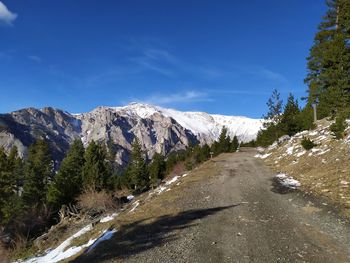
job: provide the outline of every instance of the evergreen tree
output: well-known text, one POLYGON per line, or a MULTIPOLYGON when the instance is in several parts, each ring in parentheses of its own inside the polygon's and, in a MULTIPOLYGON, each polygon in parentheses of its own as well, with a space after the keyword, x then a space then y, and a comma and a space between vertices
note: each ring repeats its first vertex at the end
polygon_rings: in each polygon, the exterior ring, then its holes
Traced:
POLYGON ((286 104, 284 110, 281 120, 281 128, 283 129, 284 133, 289 135, 291 136, 295 134, 301 130, 301 126, 299 122, 299 117, 300 111, 298 103, 298 101, 294 99, 294 97, 291 93, 289 96, 286 104))
POLYGON ((236 152, 239 146, 239 142, 237 136, 235 135, 232 140, 230 144, 230 152, 236 152))
POLYGON ((308 106, 312 104, 317 96, 320 101, 318 107, 318 116, 322 118, 337 112, 348 105, 350 101, 350 48, 349 44, 350 30, 350 4, 348 0, 327 0, 328 11, 319 26, 319 30, 315 36, 314 43, 311 49, 308 59, 308 74, 305 80, 309 87, 308 106))
POLYGON ((200 154, 199 158, 200 162, 203 162, 209 159, 210 157, 210 152, 211 152, 210 148, 208 144, 204 144, 200 149, 200 154))
POLYGON ((264 118, 266 121, 264 124, 265 128, 269 127, 270 126, 275 125, 279 123, 281 119, 282 107, 283 102, 282 101, 280 97, 280 93, 275 89, 272 94, 267 103, 266 103, 268 107, 268 112, 266 116, 264 116, 264 118))
POLYGON ((16 146, 15 146, 11 148, 7 161, 8 163, 8 169, 11 173, 11 182, 13 190, 16 194, 17 195, 19 195, 21 186, 24 178, 23 169, 23 165, 24 165, 23 161, 18 155, 18 150, 16 146))
POLYGON ((31 206, 36 206, 42 204, 46 202, 46 196, 49 183, 53 176, 53 161, 50 152, 48 143, 44 140, 38 140, 28 148, 28 157, 25 163, 24 174, 23 200, 26 205, 31 206))
POLYGON ((214 143, 214 154, 217 155, 221 153, 228 152, 230 148, 230 138, 227 133, 228 133, 228 131, 226 127, 224 126, 221 131, 217 144, 214 143))
POLYGON ((121 190, 125 189, 129 189, 131 187, 130 184, 128 176, 128 171, 127 169, 122 172, 115 172, 113 176, 113 185, 114 189, 121 190))
POLYGON ((196 145, 193 149, 192 154, 192 158, 194 162, 194 164, 198 164, 203 162, 207 160, 209 158, 210 154, 210 147, 206 144, 202 146, 198 145, 196 145))
POLYGON ((83 187, 92 188, 99 191, 103 189, 108 187, 108 179, 111 175, 111 170, 107 158, 107 153, 105 147, 101 146, 93 141, 87 146, 84 156, 85 161, 82 170, 82 177, 83 187))
POLYGON ((52 205, 58 209, 64 204, 68 204, 74 201, 75 198, 80 194, 82 185, 82 169, 85 162, 84 155, 85 152, 84 147, 80 139, 78 139, 73 142, 65 158, 62 160, 60 168, 54 179, 53 183, 49 186, 48 193, 48 202, 52 205))
POLYGON ((6 156, 4 149, 0 146, 0 224, 6 224, 14 217, 19 214, 22 208, 22 204, 18 192, 19 182, 18 178, 22 177, 22 160, 18 157, 17 148, 15 147, 12 148, 8 156, 6 156))
POLYGON ((6 216, 3 210, 4 206, 6 206, 6 204, 9 198, 13 193, 11 178, 11 174, 8 169, 8 163, 7 156, 3 147, 0 147, 0 224, 4 223, 6 220, 6 216))
POLYGON ((280 97, 280 93, 275 89, 272 94, 267 103, 268 109, 268 113, 264 117, 265 121, 263 125, 264 129, 259 131, 257 137, 257 144, 263 146, 267 146, 271 144, 275 141, 281 136, 285 134, 282 128, 281 130, 280 124, 282 117, 282 109, 283 103, 280 97))
POLYGON ((162 180, 164 178, 166 169, 166 166, 164 158, 161 154, 157 153, 154 154, 152 161, 149 166, 149 174, 152 186, 153 185, 157 185, 158 180, 162 180))
POLYGON ((147 188, 149 185, 149 178, 147 166, 139 141, 135 136, 134 142, 132 144, 132 148, 131 157, 128 169, 128 176, 133 187, 136 192, 140 192, 147 188))
POLYGON ((219 144, 218 141, 214 141, 211 146, 210 148, 212 153, 213 153, 214 156, 218 156, 216 155, 220 154, 219 144))

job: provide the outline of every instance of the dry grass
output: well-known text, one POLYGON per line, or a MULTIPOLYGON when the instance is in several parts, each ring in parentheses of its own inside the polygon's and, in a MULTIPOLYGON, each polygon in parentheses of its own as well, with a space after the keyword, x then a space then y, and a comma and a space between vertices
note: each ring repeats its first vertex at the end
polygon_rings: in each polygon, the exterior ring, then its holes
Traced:
MULTIPOLYGON (((170 191, 163 192, 161 195, 153 195, 150 197, 149 192, 144 193, 138 197, 134 202, 138 201, 140 204, 136 210, 130 213, 130 211, 134 204, 134 203, 129 204, 121 214, 114 220, 109 222, 97 224, 91 231, 72 241, 72 246, 78 246, 86 243, 91 239, 96 238, 101 235, 102 231, 109 228, 121 229, 130 224, 136 222, 142 222, 142 224, 149 224, 156 220, 160 217, 170 215, 175 215, 181 211, 181 208, 176 204, 178 204, 177 200, 182 199, 183 193, 186 191, 191 191, 196 183, 204 179, 209 180, 218 174, 219 165, 211 161, 207 161, 193 170, 188 176, 181 178, 180 184, 173 184, 170 191)), ((219 161, 224 156, 219 156, 214 159, 219 161)), ((182 172, 177 175, 184 174, 182 172)), ((77 257, 78 255, 73 256, 77 257)))
MULTIPOLYGON (((309 194, 329 199, 332 203, 340 205, 347 216, 350 216, 350 184, 342 184, 342 182, 350 182, 350 143, 343 140, 336 140, 330 135, 326 135, 327 138, 319 142, 316 148, 327 148, 331 150, 321 155, 317 155, 317 151, 312 155, 310 150, 305 154, 299 157, 292 155, 285 155, 287 144, 283 144, 279 147, 271 151, 271 155, 265 160, 270 167, 277 172, 285 172, 301 182, 301 189, 309 194)), ((318 123, 317 134, 311 132, 310 138, 316 140, 321 131, 325 132, 329 131, 330 122, 326 120, 322 120, 318 123)), ((295 139, 293 145, 298 146, 301 139, 295 139)))
MULTIPOLYGON (((96 224, 92 230, 85 234, 73 240, 70 246, 79 246, 86 243, 91 239, 99 237, 104 230, 111 228, 120 229, 127 226, 132 223, 140 221, 144 224, 150 223, 165 215, 175 215, 180 212, 180 208, 176 204, 176 200, 181 199, 184 191, 191 191, 194 184, 204 179, 209 180, 216 174, 221 165, 208 161, 196 168, 187 176, 182 178, 179 185, 175 184, 171 185, 171 191, 164 192, 160 195, 154 195, 150 196, 148 192, 144 193, 135 199, 141 203, 135 211, 129 212, 135 203, 128 204, 116 219, 108 222, 96 224)), ((111 194, 104 192, 97 192, 90 189, 84 192, 78 199, 80 205, 86 209, 92 209, 101 208, 106 211, 111 213, 117 209, 116 204, 111 194)), ((61 223, 53 228, 48 235, 47 241, 42 250, 59 245, 64 240, 90 222, 86 221, 80 221, 78 222, 69 222, 61 223)), ((173 171, 172 175, 182 175, 184 172, 184 165, 178 167, 173 171)), ((126 195, 130 192, 118 192, 114 195, 126 195)), ((79 255, 76 255, 71 258, 65 260, 62 262, 68 262, 79 255)), ((35 254, 36 250, 32 250, 27 256, 35 254)), ((213 160, 219 160, 224 157, 218 156, 213 160)))

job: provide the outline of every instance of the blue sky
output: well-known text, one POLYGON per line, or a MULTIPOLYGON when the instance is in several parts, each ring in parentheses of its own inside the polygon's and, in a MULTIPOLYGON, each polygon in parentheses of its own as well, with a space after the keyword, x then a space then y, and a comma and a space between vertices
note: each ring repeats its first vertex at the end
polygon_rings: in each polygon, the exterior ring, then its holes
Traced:
POLYGON ((305 96, 306 87, 303 82, 306 72, 306 58, 319 22, 326 9, 324 0, 253 0, 249 1, 227 0, 127 0, 64 0, 58 1, 36 0, 0 0, 0 112, 7 112, 26 107, 54 106, 72 112, 87 112, 99 105, 114 106, 123 105, 133 101, 140 101, 183 110, 196 110, 222 114, 261 117, 266 111, 266 102, 273 89, 277 88, 285 98, 290 91, 297 97, 305 96))

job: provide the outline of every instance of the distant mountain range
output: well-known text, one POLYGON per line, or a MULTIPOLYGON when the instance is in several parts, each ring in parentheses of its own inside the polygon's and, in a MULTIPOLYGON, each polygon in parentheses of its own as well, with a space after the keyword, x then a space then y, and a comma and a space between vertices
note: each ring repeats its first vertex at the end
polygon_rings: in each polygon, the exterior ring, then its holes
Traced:
POLYGON ((246 142, 256 138, 257 133, 262 126, 262 120, 238 116, 228 116, 212 114, 201 112, 184 112, 141 103, 132 103, 123 107, 98 107, 90 112, 79 114, 71 114, 65 111, 48 107, 42 109, 28 108, 5 114, 0 114, 0 145, 9 151, 15 144, 21 155, 25 156, 29 145, 33 143, 37 138, 44 138, 48 140, 55 160, 59 162, 64 156, 71 142, 79 137, 86 146, 92 140, 106 144, 115 154, 115 161, 123 166, 128 160, 132 142, 135 136, 139 139, 144 150, 150 159, 156 152, 167 154, 173 151, 184 149, 191 143, 210 144, 217 139, 223 126, 227 127, 230 137, 236 135, 240 141, 246 142))

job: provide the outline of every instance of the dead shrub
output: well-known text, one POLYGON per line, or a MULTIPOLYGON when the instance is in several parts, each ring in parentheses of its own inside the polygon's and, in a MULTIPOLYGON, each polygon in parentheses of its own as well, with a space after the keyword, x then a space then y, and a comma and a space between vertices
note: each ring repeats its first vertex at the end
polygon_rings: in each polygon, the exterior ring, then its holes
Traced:
POLYGON ((7 252, 4 247, 0 244, 0 263, 8 263, 11 261, 9 261, 7 252))
POLYGON ((176 175, 180 175, 184 173, 186 170, 186 166, 184 162, 180 162, 176 164, 172 170, 172 172, 171 173, 176 175))
POLYGON ((94 217, 104 213, 108 211, 114 210, 118 208, 118 204, 117 200, 114 199, 112 195, 104 190, 100 191, 94 190, 96 189, 85 189, 81 195, 77 198, 78 204, 78 206, 82 213, 89 215, 90 217, 94 217))

